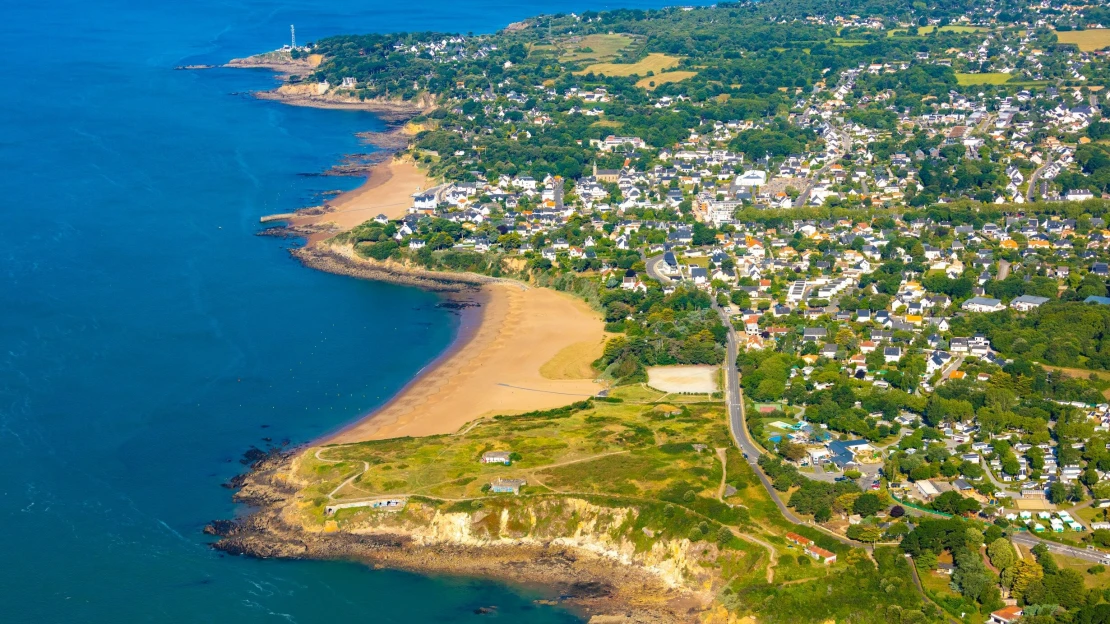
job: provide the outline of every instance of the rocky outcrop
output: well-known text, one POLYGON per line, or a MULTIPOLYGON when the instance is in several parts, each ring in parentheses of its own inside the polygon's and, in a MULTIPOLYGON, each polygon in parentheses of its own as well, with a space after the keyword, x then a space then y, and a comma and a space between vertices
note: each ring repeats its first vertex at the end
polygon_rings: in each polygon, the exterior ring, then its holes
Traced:
POLYGON ((426 112, 435 106, 435 97, 425 93, 411 100, 404 100, 392 98, 361 98, 351 92, 324 87, 316 83, 287 83, 272 91, 259 91, 254 94, 257 98, 278 101, 292 105, 334 109, 361 110, 372 112, 381 119, 391 123, 404 122, 419 114, 426 112))
POLYGON ((494 278, 471 273, 451 273, 434 271, 390 261, 377 261, 357 256, 349 245, 314 244, 290 250, 291 254, 306 266, 327 272, 364 279, 409 285, 440 292, 461 292, 475 289, 484 284, 498 281, 494 278))
POLYGON ((463 511, 443 511, 437 503, 412 499, 403 513, 367 513, 338 527, 332 520, 321 523, 311 511, 319 507, 300 498, 295 477, 299 453, 288 453, 261 461, 243 480, 235 499, 256 506, 256 512, 236 520, 212 522, 204 531, 220 538, 212 546, 229 554, 268 558, 360 560, 375 567, 488 578, 551 589, 548 598, 540 602, 564 603, 589 615, 616 616, 623 622, 695 622, 708 613, 715 579, 700 562, 705 546, 692 547, 688 541, 661 542, 640 553, 624 533, 638 510, 600 506, 578 498, 513 499, 498 507, 473 506, 463 511))

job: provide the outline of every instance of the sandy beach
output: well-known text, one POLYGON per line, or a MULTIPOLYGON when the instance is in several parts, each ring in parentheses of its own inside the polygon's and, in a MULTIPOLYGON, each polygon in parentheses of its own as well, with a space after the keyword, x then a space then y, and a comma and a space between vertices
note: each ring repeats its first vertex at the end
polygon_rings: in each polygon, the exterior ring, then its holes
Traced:
POLYGON ((357 188, 339 195, 328 202, 320 214, 298 214, 288 220, 289 227, 320 229, 326 226, 337 232, 351 229, 383 213, 390 219, 402 218, 412 204, 412 194, 434 186, 434 182, 429 178, 412 162, 407 160, 392 159, 373 167, 365 183, 357 188))
POLYGON ((559 407, 594 395, 604 387, 594 381, 588 363, 601 355, 604 338, 602 317, 582 301, 567 294, 541 288, 529 288, 509 281, 483 286, 479 326, 464 332, 452 350, 381 409, 321 442, 326 443, 348 443, 366 440, 451 433, 479 417, 559 407))

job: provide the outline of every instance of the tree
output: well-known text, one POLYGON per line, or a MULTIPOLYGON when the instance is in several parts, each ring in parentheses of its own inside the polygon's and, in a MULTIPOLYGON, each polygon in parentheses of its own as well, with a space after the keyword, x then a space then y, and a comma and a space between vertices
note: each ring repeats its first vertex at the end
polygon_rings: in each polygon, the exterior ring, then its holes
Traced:
POLYGON ((1067 502, 1068 496, 1068 491, 1066 486, 1057 481, 1052 483, 1049 487, 1048 493, 1048 497, 1051 502, 1056 505, 1059 505, 1067 502))
POLYGON ((1058 573, 1045 576, 1043 581, 1047 593, 1053 600, 1051 601, 1069 609, 1074 608, 1083 603, 1086 593, 1083 576, 1078 571, 1070 569, 1061 569, 1058 573))
POLYGON ((899 518, 905 516, 905 510, 901 505, 896 505, 890 509, 889 515, 893 518, 899 518))
POLYGON ((1016 554, 1010 542, 1005 538, 999 538, 990 543, 987 549, 987 553, 992 565, 999 570, 1003 570, 1013 565, 1016 560, 1016 554))
POLYGON ((859 496, 853 504, 853 510, 855 513, 865 517, 875 515, 878 511, 882 510, 884 506, 879 496, 871 492, 867 492, 859 496))
POLYGON ((1025 591, 1032 585, 1040 582, 1044 575, 1043 569, 1036 562, 1026 559, 1018 561, 1013 565, 1002 572, 1002 584, 1010 589, 1012 596, 1020 600, 1024 595, 1025 591))
POLYGON ((882 529, 876 525, 860 523, 862 524, 850 525, 847 531, 847 536, 858 541, 869 543, 873 543, 882 538, 882 529))

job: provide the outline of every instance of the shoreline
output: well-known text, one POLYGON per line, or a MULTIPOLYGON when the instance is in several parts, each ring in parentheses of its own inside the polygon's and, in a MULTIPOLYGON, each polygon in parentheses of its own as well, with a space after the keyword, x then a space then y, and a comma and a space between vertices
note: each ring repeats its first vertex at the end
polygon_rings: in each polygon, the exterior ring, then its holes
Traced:
POLYGON ((455 304, 463 304, 458 308, 460 320, 458 331, 447 348, 417 372, 413 377, 391 396, 381 406, 370 411, 356 419, 339 427, 334 431, 318 438, 312 442, 310 446, 316 446, 332 444, 332 440, 341 440, 362 425, 369 422, 378 413, 387 409, 429 376, 435 373, 438 368, 464 350, 476 336, 482 325, 489 296, 482 288, 467 293, 474 299, 460 297, 461 293, 455 292, 445 295, 445 301, 455 304))
MULTIPOLYGON (((366 440, 455 433, 468 423, 496 414, 511 414, 559 407, 597 395, 600 388, 588 363, 600 356, 605 340, 603 319, 584 302, 564 293, 475 274, 438 272, 388 261, 371 261, 358 256, 350 245, 327 245, 324 240, 382 214, 394 220, 406 214, 414 191, 426 191, 434 183, 411 161, 391 157, 408 146, 411 130, 397 125, 430 108, 431 102, 353 101, 339 94, 314 95, 309 85, 285 85, 277 90, 253 94, 258 98, 292 105, 371 112, 394 127, 382 133, 360 133, 360 138, 381 144, 387 159, 368 167, 364 183, 319 206, 269 218, 285 224, 259 233, 307 237, 306 244, 289 251, 303 266, 341 275, 412 286, 442 293, 445 306, 458 305, 461 320, 451 343, 383 404, 301 448, 366 440), (577 378, 585 369, 589 379, 577 378)), ((553 590, 558 599, 536 601, 541 604, 564 604, 587 618, 596 613, 619 613, 622 622, 687 621, 673 605, 690 605, 691 592, 666 588, 646 567, 621 564, 590 551, 555 542, 502 544, 428 543, 403 535, 365 535, 357 533, 318 533, 296 522, 299 489, 282 468, 293 465, 297 453, 275 454, 282 459, 274 471, 273 455, 254 464, 249 472, 228 485, 238 488, 235 500, 255 507, 248 514, 208 532, 221 538, 212 546, 227 553, 261 557, 352 560, 375 567, 483 578, 553 590)), ((349 174, 355 167, 331 173, 349 174)))
POLYGON ((296 85, 285 84, 273 90, 251 92, 254 97, 261 100, 274 101, 290 105, 322 109, 372 112, 383 121, 389 123, 403 123, 420 114, 427 112, 433 105, 429 98, 425 97, 412 101, 377 99, 363 99, 336 93, 317 94, 315 85, 302 84, 296 85))
MULTIPOLYGON (((489 541, 477 541, 447 536, 431 537, 419 524, 441 513, 418 502, 410 502, 412 518, 373 529, 350 532, 310 529, 297 518, 300 492, 293 475, 299 459, 310 446, 283 452, 272 452, 254 462, 249 472, 236 480, 234 500, 254 508, 250 514, 231 520, 215 521, 205 527, 204 533, 218 538, 210 546, 229 555, 271 559, 352 561, 377 569, 402 570, 425 575, 436 574, 482 579, 540 591, 542 597, 533 602, 538 605, 562 607, 592 624, 626 623, 631 624, 694 622, 708 614, 711 593, 685 585, 672 587, 645 566, 620 562, 620 557, 547 537, 527 537, 489 541)), ((588 502, 572 497, 586 513, 590 512, 588 502)))
MULTIPOLYGON (((321 243, 335 235, 351 229, 382 214, 392 220, 401 219, 406 215, 413 193, 434 189, 433 180, 429 178, 411 161, 390 157, 387 153, 382 161, 364 166, 365 178, 363 183, 351 190, 342 192, 320 205, 301 208, 289 213, 260 216, 260 223, 281 222, 285 224, 265 229, 262 234, 280 236, 300 236, 306 238, 307 245, 321 243)), ((349 171, 332 175, 350 175, 349 171)))
POLYGON ((463 324, 450 346, 381 406, 315 441, 312 445, 350 443, 373 439, 454 433, 474 420, 497 414, 513 414, 555 408, 595 396, 605 387, 595 381, 596 375, 581 376, 601 353, 605 337, 603 320, 585 302, 554 290, 530 287, 518 282, 467 273, 447 273, 358 257, 350 246, 316 243, 289 250, 304 266, 351 277, 415 286, 444 294, 447 301, 462 306, 463 324), (543 371, 555 361, 554 371, 543 371))

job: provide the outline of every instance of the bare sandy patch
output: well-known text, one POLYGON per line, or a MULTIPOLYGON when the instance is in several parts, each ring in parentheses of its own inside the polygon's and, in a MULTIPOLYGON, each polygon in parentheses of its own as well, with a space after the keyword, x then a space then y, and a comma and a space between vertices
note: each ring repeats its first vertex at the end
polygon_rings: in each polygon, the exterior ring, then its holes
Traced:
POLYGON ((548 379, 540 372, 543 367, 565 351, 576 357, 565 356, 557 361, 569 363, 559 369, 564 372, 576 370, 570 363, 581 362, 589 345, 601 345, 604 338, 602 318, 585 303, 567 294, 541 288, 526 288, 519 284, 506 282, 486 286, 480 326, 466 342, 377 412, 325 441, 329 443, 347 443, 373 439, 440 434, 455 432, 471 421, 484 416, 520 413, 563 406, 595 395, 604 387, 589 378, 548 379))
POLYGON ((718 391, 717 374, 718 366, 699 365, 697 366, 677 366, 651 367, 647 368, 648 380, 648 385, 653 388, 670 393, 702 393, 709 394, 718 391))
POLYGON ((604 340, 596 342, 582 342, 569 345, 560 351, 540 368, 540 373, 544 378, 556 380, 565 379, 592 379, 597 376, 591 364, 603 354, 604 340))

